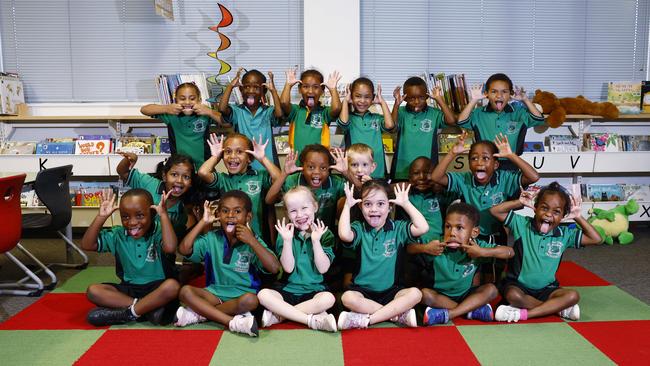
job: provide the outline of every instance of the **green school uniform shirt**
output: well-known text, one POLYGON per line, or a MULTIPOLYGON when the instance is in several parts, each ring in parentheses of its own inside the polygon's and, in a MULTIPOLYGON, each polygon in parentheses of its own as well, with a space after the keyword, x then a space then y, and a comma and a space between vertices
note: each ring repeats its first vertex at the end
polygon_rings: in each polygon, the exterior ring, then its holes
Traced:
MULTIPOLYGON (((322 220, 330 229, 335 227, 336 214, 337 210, 337 202, 339 198, 345 196, 344 189, 345 179, 337 175, 330 175, 326 181, 324 181, 320 187, 312 190, 318 200, 319 208, 316 217, 322 220)), ((302 173, 295 173, 286 178, 282 188, 283 193, 299 185, 307 187, 311 189, 309 184, 306 182, 302 173)))
POLYGON ((510 210, 503 224, 510 229, 510 234, 514 239, 514 257, 508 260, 506 279, 515 280, 531 289, 541 289, 553 283, 556 279, 555 275, 559 266, 563 253, 569 247, 580 248, 582 238, 582 230, 563 226, 559 226, 547 234, 543 234, 536 229, 533 218, 521 216, 510 210))
POLYGON ((429 157, 435 165, 438 161, 438 151, 437 142, 438 130, 444 126, 444 115, 441 110, 428 106, 422 112, 413 112, 403 106, 398 109, 398 120, 396 123, 398 133, 397 140, 397 148, 394 155, 391 169, 391 173, 394 179, 408 179, 408 175, 409 167, 412 161, 421 156, 429 157))
POLYGON ((346 147, 356 143, 363 143, 369 146, 373 149, 373 158, 377 166, 371 176, 375 178, 385 179, 386 175, 386 170, 385 155, 382 137, 382 132, 391 132, 385 129, 384 124, 384 115, 368 112, 362 115, 354 112, 349 114, 349 119, 347 123, 343 123, 340 119, 337 122, 338 126, 343 129, 346 147))
MULTIPOLYGON (((205 261, 206 267, 206 289, 224 302, 241 296, 247 293, 257 293, 260 288, 259 272, 265 272, 260 260, 248 244, 237 242, 231 247, 223 230, 219 229, 198 236, 194 242, 192 254, 185 257, 190 261, 199 263, 205 261)), ((271 253, 264 241, 256 236, 261 245, 271 253)))
POLYGON ((342 245, 355 250, 358 263, 358 272, 353 275, 353 283, 364 288, 377 292, 385 291, 393 286, 399 285, 402 273, 400 273, 401 263, 404 257, 404 246, 417 239, 411 235, 410 230, 411 223, 407 221, 387 219, 385 225, 377 231, 365 222, 356 221, 351 224, 351 228, 354 234, 354 238, 352 242, 342 245))
MULTIPOLYGON (((278 167, 279 162, 275 146, 275 142, 273 136, 272 127, 281 125, 274 115, 274 107, 262 105, 257 109, 254 116, 248 107, 243 104, 230 104, 232 112, 230 116, 224 118, 225 121, 232 124, 235 131, 248 137, 249 139, 259 141, 261 134, 262 138, 262 143, 268 140, 269 142, 265 150, 265 156, 278 167)), ((264 166, 259 161, 254 160, 250 166, 255 170, 265 170, 264 166)))
POLYGON ((514 194, 518 192, 521 182, 521 171, 515 171, 495 170, 491 180, 485 185, 478 185, 475 181, 473 174, 470 172, 451 172, 447 173, 448 183, 448 190, 462 195, 466 203, 473 205, 480 211, 480 231, 481 235, 490 235, 496 233, 502 225, 489 212, 489 208, 512 198, 514 194))
POLYGON ((292 104, 290 113, 287 119, 290 121, 289 130, 289 143, 292 149, 299 152, 303 150, 305 146, 312 144, 320 144, 327 147, 330 145, 329 124, 331 119, 330 114, 331 107, 322 107, 320 103, 310 111, 305 105, 303 100, 299 105, 292 104))
POLYGON ((116 261, 116 274, 123 282, 133 284, 146 284, 153 281, 162 280, 166 279, 164 265, 166 265, 162 248, 162 233, 160 224, 154 221, 153 226, 148 233, 139 239, 135 239, 127 234, 126 229, 122 226, 115 226, 111 228, 101 230, 98 237, 98 243, 97 252, 101 253, 105 252, 114 254, 116 261))
MULTIPOLYGON (((292 244, 292 251, 295 263, 293 272, 289 274, 286 284, 283 289, 290 293, 298 295, 325 290, 323 274, 318 271, 314 261, 313 245, 310 236, 303 237, 299 231, 295 229, 292 244)), ((334 259, 334 254, 333 250, 335 243, 335 238, 332 232, 328 229, 323 234, 320 241, 322 249, 332 263, 334 259)), ((279 234, 276 241, 276 253, 278 257, 281 257, 284 241, 279 234)))
POLYGON ((160 119, 168 128, 168 133, 172 153, 178 153, 190 156, 197 171, 210 155, 209 148, 206 141, 209 137, 209 127, 211 122, 211 118, 207 116, 192 115, 188 116, 181 114, 177 115, 167 114, 160 114, 153 117, 160 119))
POLYGON ((214 181, 206 188, 213 189, 218 189, 221 194, 233 190, 239 190, 247 194, 250 198, 252 202, 252 214, 251 229, 256 233, 262 233, 262 224, 264 221, 264 202, 266 194, 272 183, 269 173, 265 170, 258 171, 250 168, 245 173, 237 174, 221 173, 213 172, 214 181))

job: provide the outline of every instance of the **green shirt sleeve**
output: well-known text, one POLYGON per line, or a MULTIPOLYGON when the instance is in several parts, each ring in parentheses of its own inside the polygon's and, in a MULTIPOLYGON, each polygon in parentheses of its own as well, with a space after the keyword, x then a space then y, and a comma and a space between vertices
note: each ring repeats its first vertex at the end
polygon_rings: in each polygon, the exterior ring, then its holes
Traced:
MULTIPOLYGON (((215 234, 211 231, 205 234, 198 235, 193 244, 193 253, 185 258, 195 263, 199 263, 203 261, 211 240, 216 240, 215 234)), ((216 260, 216 258, 212 258, 212 262, 216 260)))
POLYGON ((356 249, 356 247, 360 245, 362 239, 363 233, 363 224, 359 221, 355 221, 351 223, 351 229, 354 235, 354 239, 352 240, 353 241, 348 243, 344 241, 341 241, 343 246, 348 248, 355 249, 356 249))
MULTIPOLYGON (((251 248, 252 257, 251 262, 257 269, 263 273, 268 274, 270 273, 264 268, 259 258, 251 248)), ((256 235, 255 236, 258 241, 263 247, 266 250, 270 253, 277 258, 276 254, 271 250, 269 249, 267 245, 262 238, 256 235)))
POLYGON ((324 252, 328 257, 330 259, 330 263, 332 263, 335 257, 334 251, 333 250, 335 243, 335 238, 331 230, 327 229, 323 234, 320 241, 321 242, 321 246, 324 252))
POLYGON ((129 172, 129 176, 127 178, 126 184, 132 188, 141 188, 146 190, 150 192, 156 192, 161 182, 160 180, 151 176, 147 174, 142 173, 138 170, 134 168, 129 172))
POLYGON ((117 226, 101 230, 98 236, 98 241, 97 252, 100 253, 105 253, 105 252, 114 254, 116 249, 116 244, 119 239, 119 235, 116 230, 126 230, 121 226, 117 226))

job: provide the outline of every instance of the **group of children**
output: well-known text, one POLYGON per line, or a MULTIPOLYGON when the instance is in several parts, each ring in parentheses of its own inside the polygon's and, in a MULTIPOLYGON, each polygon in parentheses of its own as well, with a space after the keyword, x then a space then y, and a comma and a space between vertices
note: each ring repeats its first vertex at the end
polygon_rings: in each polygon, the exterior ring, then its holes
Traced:
POLYGON ((288 70, 285 89, 278 95, 271 73, 240 70, 225 90, 216 112, 203 104, 197 86, 183 83, 176 89, 176 105, 144 105, 141 113, 159 118, 168 125, 173 151, 157 178, 136 169, 137 155, 125 152, 116 172, 131 189, 118 201, 122 226, 101 230, 105 222, 117 209, 115 197, 104 197, 99 213, 82 238, 83 249, 114 253, 119 284, 92 284, 87 291, 89 300, 99 306, 89 312, 87 320, 96 327, 145 319, 157 324, 187 325, 211 320, 235 332, 256 336, 259 328, 253 312, 262 304, 261 324, 264 328, 287 319, 325 332, 363 327, 388 320, 412 328, 418 324, 415 306, 424 305, 423 325, 443 324, 458 316, 485 321, 516 321, 552 314, 575 320, 579 319, 578 292, 561 288, 554 277, 565 248, 600 243, 601 237, 580 214, 580 202, 555 182, 535 194, 525 188, 539 179, 536 170, 518 156, 527 128, 544 122, 543 116, 505 74, 493 74, 483 87, 472 87, 472 102, 457 116, 446 105, 439 89, 428 90, 424 79, 412 77, 394 91, 395 103, 392 112, 371 80, 360 77, 348 86, 342 103, 336 90, 340 75, 335 72, 326 79, 317 70, 306 70, 297 79, 295 70, 288 70), (467 152, 464 146, 465 133, 438 164, 437 134, 440 127, 456 125, 473 129, 477 140, 467 152), (204 263, 206 287, 194 287, 176 273, 175 254, 180 253, 186 262, 204 263), (280 170, 271 128, 288 119, 291 150, 280 170), (381 132, 397 133, 396 151, 388 180, 381 132), (329 149, 329 124, 334 121, 344 130, 347 150, 329 149), (445 172, 458 154, 469 153, 469 172, 445 172), (233 127, 235 132, 224 138, 208 133, 210 123, 233 127), (227 103, 234 88, 240 88, 244 104, 227 103), (276 221, 275 205, 281 198, 287 216, 276 221), (290 104, 291 88, 299 84, 300 104, 290 104), (532 207, 535 217, 524 217, 514 212, 524 206, 532 207), (326 87, 332 98, 331 106, 322 106, 320 99, 326 87), (490 304, 500 292, 504 300, 494 313, 490 304), (373 104, 381 105, 382 115, 368 111, 373 104), (559 224, 570 217, 580 228, 559 224), (343 311, 334 311, 336 299, 339 293, 343 311), (268 106, 265 99, 269 91, 275 106, 268 106), (488 98, 485 107, 475 107, 482 98, 488 98), (227 172, 214 170, 221 160, 227 172), (428 99, 434 99, 441 108, 430 107, 428 99), (522 103, 509 103, 512 96, 522 103))

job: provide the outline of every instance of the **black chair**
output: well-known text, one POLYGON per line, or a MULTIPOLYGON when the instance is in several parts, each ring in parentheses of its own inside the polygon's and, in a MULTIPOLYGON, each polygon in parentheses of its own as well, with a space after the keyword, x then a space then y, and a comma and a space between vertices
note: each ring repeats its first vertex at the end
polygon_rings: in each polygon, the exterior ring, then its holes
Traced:
POLYGON ((52 266, 57 266, 70 267, 82 269, 88 266, 88 257, 76 244, 61 231, 66 229, 70 224, 72 216, 72 206, 69 189, 69 181, 72 174, 73 165, 67 165, 41 170, 37 175, 34 182, 26 183, 27 188, 32 186, 40 201, 44 204, 48 211, 47 213, 42 213, 24 214, 22 218, 23 234, 29 234, 55 231, 66 243, 66 263, 52 263, 47 265, 52 266), (77 252, 81 258, 81 263, 71 263, 73 259, 73 250, 77 252))

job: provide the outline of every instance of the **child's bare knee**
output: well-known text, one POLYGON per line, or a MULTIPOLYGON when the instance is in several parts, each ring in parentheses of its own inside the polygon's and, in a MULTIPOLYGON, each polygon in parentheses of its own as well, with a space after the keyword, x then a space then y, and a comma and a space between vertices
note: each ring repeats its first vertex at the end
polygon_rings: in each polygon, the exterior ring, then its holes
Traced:
POLYGON ((347 291, 342 294, 341 299, 342 304, 347 308, 353 307, 358 301, 359 296, 355 293, 351 291, 347 291))
POLYGON ((580 300, 580 296, 578 292, 574 290, 569 290, 566 295, 568 301, 573 305, 577 304, 579 301, 580 300))
POLYGON ((160 286, 160 290, 162 291, 162 296, 166 298, 172 299, 177 297, 179 293, 180 289, 180 285, 179 282, 173 279, 168 279, 163 282, 160 286))
POLYGON ((187 302, 188 299, 192 297, 192 289, 190 285, 185 285, 180 288, 178 298, 183 302, 187 302))
POLYGON ((494 284, 490 283, 490 284, 483 285, 484 287, 485 294, 487 295, 488 301, 490 301, 496 298, 498 294, 498 290, 494 284))
POLYGON ((518 303, 522 301, 523 300, 522 295, 521 293, 514 288, 513 287, 509 287, 506 291, 504 298, 510 303, 518 303))
POLYGON ((256 295, 251 293, 247 293, 243 295, 238 299, 238 304, 239 312, 241 313, 251 311, 257 308, 259 304, 259 301, 256 295))
POLYGON ((315 297, 316 300, 321 304, 329 308, 333 306, 335 302, 335 298, 333 294, 329 292, 319 292, 315 297))
POLYGON ((99 289, 99 285, 95 284, 90 284, 92 285, 88 286, 86 293, 87 299, 91 302, 95 303, 97 300, 97 294, 99 289))
POLYGON ((415 303, 419 303, 421 301, 422 297, 422 293, 419 289, 415 287, 412 287, 407 289, 405 294, 411 301, 415 303))

